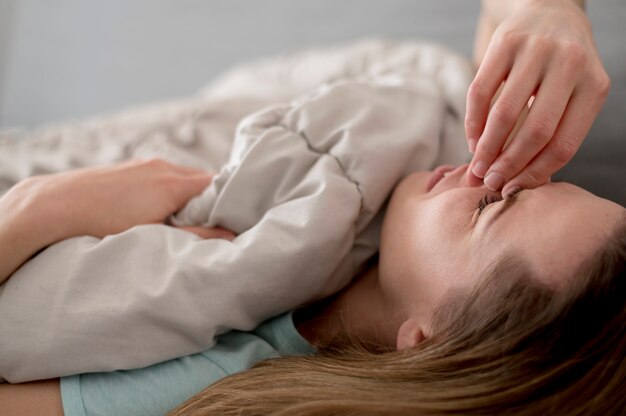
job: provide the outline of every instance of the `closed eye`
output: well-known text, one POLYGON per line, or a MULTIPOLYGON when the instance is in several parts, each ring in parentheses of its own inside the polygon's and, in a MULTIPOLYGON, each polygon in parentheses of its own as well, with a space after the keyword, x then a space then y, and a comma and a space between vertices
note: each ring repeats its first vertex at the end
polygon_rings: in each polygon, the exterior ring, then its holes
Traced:
POLYGON ((500 194, 486 194, 479 200, 478 205, 478 215, 480 215, 487 206, 493 203, 498 202, 503 200, 503 199, 500 194))

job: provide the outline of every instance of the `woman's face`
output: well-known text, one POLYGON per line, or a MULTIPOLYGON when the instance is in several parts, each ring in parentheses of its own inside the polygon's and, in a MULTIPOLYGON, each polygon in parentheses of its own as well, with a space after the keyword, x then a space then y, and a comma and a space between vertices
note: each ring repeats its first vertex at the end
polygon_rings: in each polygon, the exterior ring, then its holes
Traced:
POLYGON ((623 214, 624 208, 568 183, 552 183, 530 190, 523 190, 510 201, 501 201, 499 193, 490 191, 485 187, 465 187, 466 164, 455 169, 443 167, 431 172, 419 172, 406 177, 395 189, 389 204, 382 231, 379 268, 380 283, 386 297, 396 305, 414 316, 420 316, 428 320, 437 304, 448 290, 470 288, 477 284, 488 268, 508 254, 518 256, 527 262, 544 282, 557 288, 564 282, 569 272, 574 270, 596 249, 600 247, 623 214), (445 176, 438 180, 445 170, 445 176))

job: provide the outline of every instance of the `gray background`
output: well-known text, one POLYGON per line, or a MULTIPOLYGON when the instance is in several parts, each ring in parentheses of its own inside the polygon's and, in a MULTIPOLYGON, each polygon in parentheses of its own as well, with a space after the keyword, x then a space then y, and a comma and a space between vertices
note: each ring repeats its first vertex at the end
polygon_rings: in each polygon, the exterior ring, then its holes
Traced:
MULTIPOLYGON (((395 0, 375 1, 353 0, 111 0, 105 1, 75 0, 0 0, 0 128, 19 126, 32 127, 51 122, 108 112, 129 106, 193 94, 217 74, 234 64, 313 45, 325 45, 365 37, 425 38, 443 43, 470 57, 479 0, 395 0)), ((589 0, 588 10, 600 52, 612 80, 612 90, 586 141, 574 161, 556 175, 555 179, 572 181, 600 195, 626 204, 626 14, 626 0, 589 0)))

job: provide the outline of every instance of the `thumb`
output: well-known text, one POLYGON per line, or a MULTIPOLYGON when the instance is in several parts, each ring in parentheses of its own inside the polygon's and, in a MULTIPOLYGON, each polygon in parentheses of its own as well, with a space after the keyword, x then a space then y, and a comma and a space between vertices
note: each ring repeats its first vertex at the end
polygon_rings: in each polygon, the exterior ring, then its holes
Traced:
POLYGON ((187 202, 191 198, 202 193, 206 187, 208 187, 211 183, 214 175, 205 173, 200 174, 180 176, 177 180, 175 186, 173 187, 175 194, 175 199, 179 208, 187 202))
POLYGON ((174 227, 195 234, 204 239, 225 239, 231 241, 235 239, 236 235, 231 231, 221 227, 213 227, 191 226, 182 226, 178 227, 174 227))

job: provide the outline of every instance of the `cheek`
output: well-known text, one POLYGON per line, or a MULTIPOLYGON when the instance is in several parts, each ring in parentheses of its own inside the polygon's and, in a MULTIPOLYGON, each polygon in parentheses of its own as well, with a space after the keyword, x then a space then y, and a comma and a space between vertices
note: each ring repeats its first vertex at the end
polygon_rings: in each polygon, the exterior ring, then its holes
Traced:
POLYGON ((455 246, 465 239, 471 220, 471 214, 467 207, 461 207, 462 203, 455 198, 442 196, 426 199, 419 195, 397 192, 391 200, 385 217, 381 238, 381 255, 386 254, 397 259, 403 259, 406 263, 417 257, 422 264, 425 258, 430 256, 439 261, 456 251, 455 246))
POLYGON ((423 202, 416 205, 414 210, 415 214, 412 220, 414 227, 420 231, 416 238, 424 248, 441 248, 445 247, 452 249, 471 235, 472 227, 472 218, 473 212, 471 207, 466 198, 464 200, 450 197, 437 197, 423 202))
POLYGON ((400 301, 399 294, 408 292, 411 285, 411 277, 415 271, 415 264, 418 260, 419 252, 416 252, 413 241, 416 234, 419 234, 419 230, 414 223, 415 219, 411 206, 406 204, 406 199, 397 197, 395 193, 387 209, 382 229, 379 262, 379 279, 382 289, 386 296, 396 302, 400 301))
POLYGON ((472 200, 441 196, 424 200, 418 198, 408 199, 390 205, 385 221, 381 238, 380 265, 381 283, 400 301, 407 302, 419 293, 422 300, 429 303, 436 303, 437 299, 453 286, 465 285, 474 268, 475 262, 472 253, 471 229, 473 212, 471 204, 472 200))
POLYGON ((414 248, 420 255, 421 269, 428 268, 429 273, 444 274, 453 271, 448 268, 459 261, 463 261, 466 252, 468 231, 467 223, 467 216, 454 209, 454 202, 444 200, 422 205, 413 221, 412 228, 419 231, 412 236, 411 243, 414 248))

